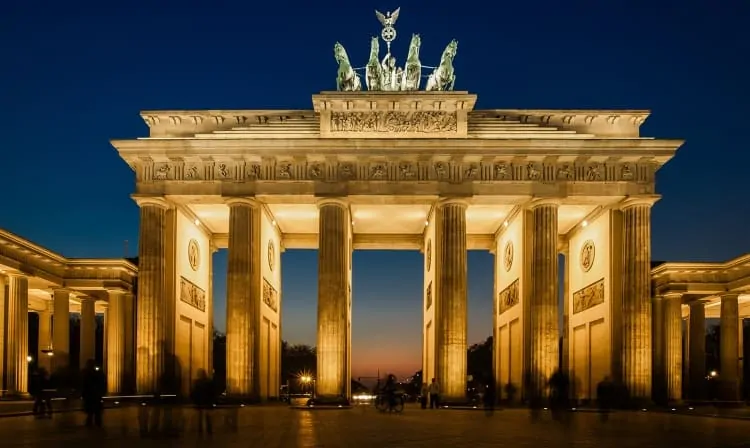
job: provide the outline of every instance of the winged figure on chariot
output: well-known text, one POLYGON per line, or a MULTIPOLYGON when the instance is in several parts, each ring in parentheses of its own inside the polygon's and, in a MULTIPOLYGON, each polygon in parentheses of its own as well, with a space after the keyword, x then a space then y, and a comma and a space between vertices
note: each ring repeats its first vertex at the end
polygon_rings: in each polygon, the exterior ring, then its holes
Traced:
POLYGON ((420 60, 421 37, 418 33, 412 35, 407 58, 403 67, 398 66, 396 59, 391 52, 391 43, 396 39, 397 35, 395 24, 399 17, 400 7, 394 11, 384 14, 379 11, 375 11, 376 16, 383 27, 380 36, 386 44, 386 56, 380 59, 380 45, 378 37, 371 38, 370 54, 366 67, 354 68, 349 59, 348 54, 341 43, 337 42, 334 48, 335 58, 338 64, 337 87, 338 91, 357 91, 362 90, 362 83, 358 71, 364 70, 365 83, 368 91, 415 91, 419 90, 422 78, 427 78, 425 85, 425 91, 448 91, 453 90, 455 83, 455 73, 453 64, 457 51, 457 42, 454 38, 443 51, 440 63, 437 67, 423 66, 420 60), (423 68, 433 70, 427 77, 421 73, 423 68))

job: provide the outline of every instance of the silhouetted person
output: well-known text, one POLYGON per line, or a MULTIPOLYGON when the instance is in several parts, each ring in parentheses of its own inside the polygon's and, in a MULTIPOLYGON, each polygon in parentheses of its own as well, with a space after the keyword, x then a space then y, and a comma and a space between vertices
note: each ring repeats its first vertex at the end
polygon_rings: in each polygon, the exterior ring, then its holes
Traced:
POLYGON ((597 384, 597 402, 600 413, 600 419, 604 422, 608 421, 610 412, 612 408, 615 397, 616 389, 614 384, 611 380, 609 376, 605 376, 603 380, 597 384))
POLYGON ((383 388, 384 397, 388 406, 389 411, 393 410, 396 404, 396 380, 395 375, 389 374, 387 378, 386 382, 383 388))
POLYGON ((420 404, 422 409, 426 409, 428 401, 429 387, 427 383, 423 382, 421 387, 420 398, 420 404))
POLYGON ((86 365, 82 372, 82 397, 84 408, 86 415, 86 426, 91 427, 93 423, 98 427, 102 427, 102 421, 103 405, 102 400, 106 391, 106 379, 103 373, 95 364, 95 360, 91 359, 86 362, 86 365))
POLYGON ((430 405, 430 409, 436 409, 439 407, 440 397, 440 387, 436 379, 437 378, 432 378, 429 388, 430 405))
POLYGON ((494 414, 494 409, 496 401, 496 388, 495 379, 493 375, 489 375, 487 379, 487 383, 483 397, 483 402, 485 410, 488 416, 494 414))
POLYGON ((212 412, 216 398, 216 393, 213 381, 207 375, 205 369, 199 369, 197 373, 197 379, 194 385, 191 398, 198 411, 198 432, 203 433, 205 423, 206 432, 212 435, 212 412))
POLYGON ((50 387, 48 373, 44 368, 40 367, 32 372, 29 379, 29 392, 34 399, 33 414, 38 417, 43 417, 47 416, 51 418, 52 414, 50 397, 46 389, 50 387))

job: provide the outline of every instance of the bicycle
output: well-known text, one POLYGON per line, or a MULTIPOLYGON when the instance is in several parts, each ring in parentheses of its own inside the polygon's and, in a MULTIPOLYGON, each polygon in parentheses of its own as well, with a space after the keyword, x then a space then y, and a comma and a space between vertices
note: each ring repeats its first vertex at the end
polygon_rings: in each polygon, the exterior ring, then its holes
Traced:
POLYGON ((401 413, 404 408, 405 400, 403 394, 394 394, 391 403, 388 396, 389 395, 382 393, 378 393, 375 399, 375 405, 377 410, 383 413, 390 412, 401 413))

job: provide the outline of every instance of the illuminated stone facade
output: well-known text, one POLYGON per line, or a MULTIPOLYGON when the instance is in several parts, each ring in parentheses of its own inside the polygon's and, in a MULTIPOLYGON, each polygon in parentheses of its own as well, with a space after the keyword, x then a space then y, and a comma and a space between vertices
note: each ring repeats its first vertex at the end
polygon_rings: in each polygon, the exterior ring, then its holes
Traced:
POLYGON ((203 348, 208 340, 212 302, 205 259, 197 270, 188 265, 190 239, 197 241, 201 258, 216 248, 229 248, 227 325, 229 394, 272 398, 278 393, 282 294, 279 252, 285 249, 319 248, 318 337, 318 393, 325 395, 349 395, 351 307, 351 251, 358 249, 420 250, 425 254, 423 366, 425 379, 438 378, 447 400, 463 400, 466 377, 467 314, 466 250, 489 250, 496 254, 494 322, 496 380, 501 391, 509 382, 521 391, 519 398, 543 389, 544 380, 559 366, 557 254, 567 253, 563 365, 575 378, 577 396, 593 398, 596 383, 608 375, 624 382, 639 399, 651 394, 650 206, 656 201, 655 172, 674 155, 682 141, 640 138, 639 129, 648 111, 520 110, 474 110, 476 96, 465 92, 325 92, 313 96, 313 111, 261 110, 146 111, 141 114, 151 130, 147 138, 111 142, 136 174, 135 197, 142 209, 140 254, 158 260, 139 278, 143 307, 139 307, 138 374, 140 391, 147 392, 166 367, 163 354, 175 354, 180 365, 205 366, 203 348), (207 294, 205 314, 174 297, 185 276, 207 294), (165 295, 183 311, 148 305, 165 295), (183 346, 193 340, 189 353, 183 346))
POLYGON ((77 370, 95 356, 96 313, 104 316, 104 362, 102 366, 107 376, 108 392, 114 395, 132 391, 134 387, 134 301, 133 294, 138 269, 132 262, 122 259, 70 259, 50 251, 19 236, 0 229, 0 386, 8 396, 25 396, 28 392, 28 373, 31 368, 40 367, 53 374, 70 369, 77 370), (70 312, 80 314, 80 366, 70 366, 70 312), (29 312, 38 314, 38 352, 30 353, 28 340, 29 328, 29 312))

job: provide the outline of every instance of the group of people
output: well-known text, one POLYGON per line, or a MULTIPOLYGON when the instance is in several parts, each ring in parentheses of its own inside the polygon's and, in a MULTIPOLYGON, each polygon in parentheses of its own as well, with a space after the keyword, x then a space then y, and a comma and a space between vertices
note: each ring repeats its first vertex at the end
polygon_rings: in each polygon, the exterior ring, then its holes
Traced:
MULTIPOLYGON (((85 426, 90 427, 95 425, 99 427, 102 425, 103 399, 106 393, 106 379, 103 372, 97 367, 94 360, 88 360, 80 374, 80 390, 83 409, 86 414, 85 426)), ((52 418, 52 407, 51 402, 53 397, 63 385, 62 374, 55 378, 50 378, 49 373, 42 367, 37 367, 32 371, 29 381, 29 392, 34 401, 33 408, 33 414, 38 418, 52 418)), ((67 404, 69 397, 62 397, 67 404)))

